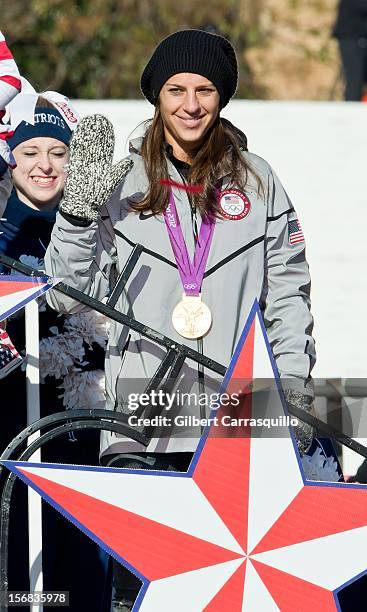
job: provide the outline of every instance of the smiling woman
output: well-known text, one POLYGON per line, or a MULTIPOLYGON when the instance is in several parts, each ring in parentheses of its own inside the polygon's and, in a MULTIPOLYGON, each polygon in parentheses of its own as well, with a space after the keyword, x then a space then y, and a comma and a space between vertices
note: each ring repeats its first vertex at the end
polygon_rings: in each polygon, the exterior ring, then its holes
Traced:
MULTIPOLYGON (((220 363, 228 364, 255 299, 260 303, 268 336, 289 403, 310 412, 313 394, 310 374, 315 358, 310 301, 310 279, 303 235, 294 207, 274 171, 266 161, 248 151, 244 134, 220 116, 236 90, 238 73, 235 50, 226 38, 198 30, 175 32, 159 43, 141 76, 141 91, 155 107, 153 119, 147 122, 143 137, 130 142, 130 157, 113 166, 113 128, 102 115, 83 118, 73 138, 66 186, 46 257, 48 273, 65 278, 65 282, 98 299, 108 296, 118 274, 123 270, 135 244, 142 245, 142 253, 115 307, 171 339, 174 344, 182 343, 220 363)), ((207 417, 211 408, 197 403, 174 403, 167 414, 175 425, 156 431, 147 448, 123 436, 102 433, 102 462, 112 467, 185 471, 202 434, 200 427, 191 426, 194 417, 207 417), (176 427, 176 417, 184 420, 185 426, 176 427)), ((154 373, 158 376, 165 355, 155 343, 126 326, 111 322, 106 362, 107 408, 129 414, 129 394, 143 391, 154 373)), ((175 391, 197 395, 218 391, 211 374, 189 361, 177 377, 175 391)), ((113 612, 129 612, 133 607, 141 584, 136 576, 116 567, 113 612)), ((61 312, 78 312, 82 305, 55 291, 46 298, 61 312)), ((295 431, 300 450, 305 453, 312 443, 313 429, 300 423, 295 431)))
POLYGON ((63 191, 65 182, 65 168, 69 155, 69 143, 71 136, 71 130, 53 104, 39 95, 35 109, 35 122, 32 126, 27 122, 22 122, 16 130, 12 138, 8 139, 8 143, 13 153, 17 165, 12 174, 13 184, 19 200, 31 208, 41 211, 52 211, 57 207, 63 191))
POLYGON ((58 203, 64 186, 65 178, 65 172, 64 168, 69 154, 67 145, 53 138, 44 137, 42 138, 35 138, 18 145, 13 152, 17 165, 12 174, 14 186, 21 200, 30 207, 39 210, 53 210, 58 203))
POLYGON ((203 76, 189 73, 181 73, 174 76, 165 83, 161 91, 159 108, 165 128, 166 141, 173 146, 173 152, 178 159, 190 164, 193 160, 204 139, 207 132, 213 124, 218 115, 220 100, 219 94, 214 84, 203 76))
POLYGON ((20 121, 13 134, 7 141, 15 159, 16 166, 12 171, 13 190, 6 206, 4 217, 0 224, 0 252, 18 259, 23 256, 31 256, 38 259, 42 268, 45 251, 49 242, 52 229, 55 220, 57 207, 61 198, 65 183, 65 166, 69 158, 69 144, 72 133, 64 115, 46 97, 38 96, 34 109, 34 125, 30 121, 28 115, 32 94, 21 93, 13 102, 14 107, 10 106, 10 122, 19 111, 19 107, 23 108, 28 120, 20 121))
MULTIPOLYGON (((66 98, 55 92, 47 92, 43 95, 21 92, 9 108, 11 135, 7 140, 17 165, 11 170, 12 192, 8 200, 0 203, 0 210, 4 210, 0 224, 0 252, 43 271, 45 253, 55 221, 57 208, 65 186, 65 166, 69 159, 69 144, 77 117, 66 98)), ((39 302, 40 372, 40 414, 44 417, 67 408, 80 408, 86 405, 97 407, 104 395, 99 386, 103 372, 104 350, 103 325, 90 314, 71 320, 56 314, 43 302, 39 302)), ((86 609, 98 612, 103 604, 103 593, 106 565, 97 545, 75 534, 49 510, 44 509, 43 522, 45 536, 43 546, 44 585, 46 590, 53 590, 61 583, 70 591, 70 612, 86 609)), ((27 426, 27 397, 25 372, 18 368, 3 372, 4 379, 0 381, 0 392, 2 397, 12 398, 11 410, 4 412, 0 434, 0 455, 9 442, 27 426)), ((16 493, 14 528, 10 528, 9 579, 11 588, 18 590, 29 590, 26 532, 25 500, 22 493, 16 493)), ((42 460, 92 464, 98 461, 99 438, 92 432, 82 432, 70 439, 66 436, 42 449, 42 460)), ((21 312, 7 320, 7 331, 21 353, 25 347, 24 318, 21 312)), ((9 270, 5 268, 1 272, 8 274, 9 270)))

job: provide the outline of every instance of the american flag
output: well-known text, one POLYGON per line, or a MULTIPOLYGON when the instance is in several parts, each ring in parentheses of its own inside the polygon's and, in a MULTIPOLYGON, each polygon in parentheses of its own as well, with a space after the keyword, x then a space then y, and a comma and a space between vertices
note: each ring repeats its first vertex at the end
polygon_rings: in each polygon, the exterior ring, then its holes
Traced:
POLYGON ((225 195, 224 198, 226 205, 231 205, 235 207, 235 209, 237 209, 239 204, 239 197, 236 195, 225 195))
POLYGON ((288 222, 288 226, 289 242, 292 245, 304 242, 304 237, 302 229, 300 223, 298 219, 296 219, 288 222))
POLYGON ((18 352, 14 346, 6 331, 1 329, 0 332, 0 380, 4 377, 11 371, 15 368, 19 366, 22 361, 22 359, 18 352))

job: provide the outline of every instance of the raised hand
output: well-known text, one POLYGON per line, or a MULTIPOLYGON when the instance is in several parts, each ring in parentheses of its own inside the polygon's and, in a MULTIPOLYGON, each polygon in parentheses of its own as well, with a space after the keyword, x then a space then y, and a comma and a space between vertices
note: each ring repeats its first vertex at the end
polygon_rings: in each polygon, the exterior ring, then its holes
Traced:
POLYGON ((82 118, 72 138, 70 146, 70 161, 66 168, 67 174, 64 196, 58 209, 66 213, 85 220, 97 221, 99 217, 101 206, 107 202, 119 184, 125 177, 133 166, 133 161, 126 159, 112 165, 115 142, 113 126, 110 121, 102 115, 98 114, 82 118))

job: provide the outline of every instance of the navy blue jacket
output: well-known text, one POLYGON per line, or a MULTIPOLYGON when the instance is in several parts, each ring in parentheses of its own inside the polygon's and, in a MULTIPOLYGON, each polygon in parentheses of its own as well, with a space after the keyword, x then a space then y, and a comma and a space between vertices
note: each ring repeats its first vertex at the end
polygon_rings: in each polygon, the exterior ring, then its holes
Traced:
MULTIPOLYGON (((6 205, 4 216, 4 220, 0 222, 0 252, 16 259, 19 259, 21 255, 31 255, 43 260, 49 243, 52 230, 55 220, 57 210, 47 211, 41 211, 31 208, 22 202, 18 197, 14 189, 6 205)), ((7 273, 8 269, 2 269, 1 272, 7 273)))
MULTIPOLYGON (((19 199, 14 189, 3 213, 4 220, 0 222, 0 252, 17 260, 23 255, 33 256, 40 260, 44 259, 46 249, 49 244, 52 230, 55 220, 57 209, 50 211, 39 211, 28 206, 19 199)), ((24 323, 24 311, 21 310, 9 319, 7 325, 7 330, 14 344, 19 351, 23 350, 25 346, 24 323)), ((46 311, 39 314, 40 338, 48 337, 50 333, 49 328, 53 325, 61 329, 64 318, 59 316, 46 305, 46 311)), ((0 266, 0 273, 9 274, 10 270, 4 266, 0 266)))

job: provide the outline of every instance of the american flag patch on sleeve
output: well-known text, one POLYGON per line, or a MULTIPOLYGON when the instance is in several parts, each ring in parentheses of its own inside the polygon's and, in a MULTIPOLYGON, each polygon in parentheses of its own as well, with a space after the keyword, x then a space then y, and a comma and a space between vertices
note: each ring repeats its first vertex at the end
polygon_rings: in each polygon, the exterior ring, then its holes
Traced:
POLYGON ((304 237, 302 229, 300 223, 298 219, 293 219, 295 220, 288 221, 288 229, 289 241, 290 245, 295 245, 295 244, 304 242, 304 237))

